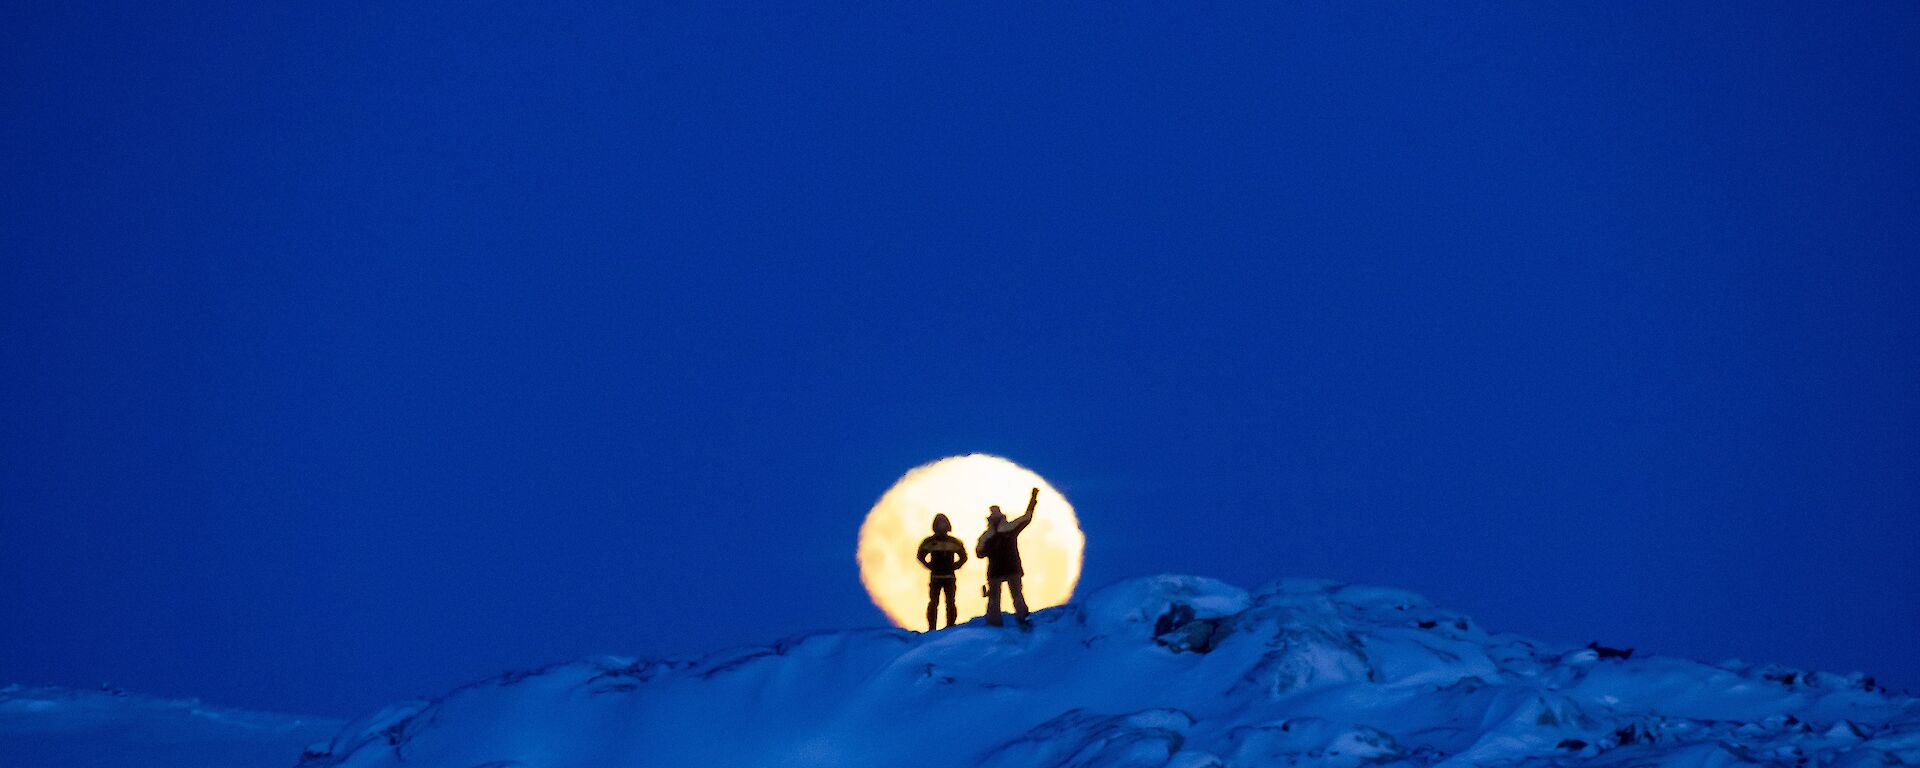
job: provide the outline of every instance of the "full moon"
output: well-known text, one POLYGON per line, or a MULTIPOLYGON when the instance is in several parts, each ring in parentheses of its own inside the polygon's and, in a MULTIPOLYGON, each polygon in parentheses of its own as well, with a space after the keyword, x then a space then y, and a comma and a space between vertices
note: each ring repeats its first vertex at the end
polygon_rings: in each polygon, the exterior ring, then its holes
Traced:
MULTIPOLYGON (((874 504, 860 530, 857 556, 863 581, 874 603, 899 627, 923 629, 929 593, 927 570, 915 559, 920 541, 933 533, 931 526, 935 513, 945 513, 953 525, 952 534, 965 545, 969 559, 958 573, 957 600, 960 622, 985 614, 985 563, 973 557, 973 547, 985 528, 989 505, 998 505, 1010 520, 1022 514, 1031 488, 1040 489, 1032 523, 1018 536, 1025 597, 1032 611, 1063 604, 1070 599, 1080 574, 1084 540, 1072 507, 1065 498, 1038 474, 1007 459, 982 453, 949 457, 909 470, 874 504)), ((1002 596, 1002 610, 1012 612, 1010 597, 1002 596)))

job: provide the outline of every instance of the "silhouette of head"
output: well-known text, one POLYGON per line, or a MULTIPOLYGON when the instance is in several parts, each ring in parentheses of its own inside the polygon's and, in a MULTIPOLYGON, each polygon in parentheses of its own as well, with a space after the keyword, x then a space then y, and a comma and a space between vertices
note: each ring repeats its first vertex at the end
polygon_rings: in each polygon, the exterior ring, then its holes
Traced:
POLYGON ((946 534, 951 532, 952 528, 951 524, 947 516, 942 513, 937 513, 932 520, 932 530, 937 534, 946 534))
POLYGON ((996 525, 1000 522, 1005 520, 1005 515, 997 505, 992 505, 986 519, 991 523, 996 525))

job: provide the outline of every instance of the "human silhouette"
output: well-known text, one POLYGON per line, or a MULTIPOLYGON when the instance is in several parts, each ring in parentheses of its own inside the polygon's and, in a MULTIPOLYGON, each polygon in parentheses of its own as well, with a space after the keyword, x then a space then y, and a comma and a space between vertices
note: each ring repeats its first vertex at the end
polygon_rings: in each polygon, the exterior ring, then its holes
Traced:
POLYGON ((947 626, 952 627, 957 618, 956 595, 956 572, 968 559, 965 548, 960 540, 950 535, 952 528, 950 521, 944 514, 935 514, 932 523, 933 535, 923 539, 918 549, 917 560, 930 571, 929 598, 926 615, 929 632, 936 630, 937 605, 944 591, 947 626))
POLYGON ((1000 609, 1001 585, 1005 585, 1011 593, 1017 620, 1023 627, 1028 625, 1028 607, 1024 598, 1022 587, 1023 570, 1018 549, 1017 535, 1031 522, 1037 503, 1038 487, 1031 492, 1025 514, 1009 521, 997 505, 991 506, 987 519, 987 528, 976 543, 975 554, 987 560, 987 625, 1003 626, 1000 609))

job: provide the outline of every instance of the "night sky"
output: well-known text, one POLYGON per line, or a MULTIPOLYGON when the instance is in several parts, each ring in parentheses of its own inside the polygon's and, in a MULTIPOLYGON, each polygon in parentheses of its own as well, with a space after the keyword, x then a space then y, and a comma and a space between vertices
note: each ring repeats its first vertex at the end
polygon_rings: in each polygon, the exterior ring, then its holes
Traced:
POLYGON ((506 670, 593 654, 677 654, 885 622, 858 582, 854 536, 867 508, 907 468, 951 454, 995 452, 1035 469, 1075 502, 1089 540, 1082 591, 1135 575, 1185 571, 1249 585, 1284 576, 1317 576, 1414 589, 1502 631, 1705 659, 1767 660, 1920 686, 1920 89, 1920 6, 1908 3, 1296 4, 1015 3, 909 10, 904 3, 594 5, 21 2, 0 11, 0 683, 114 686, 229 705, 346 716, 506 670))

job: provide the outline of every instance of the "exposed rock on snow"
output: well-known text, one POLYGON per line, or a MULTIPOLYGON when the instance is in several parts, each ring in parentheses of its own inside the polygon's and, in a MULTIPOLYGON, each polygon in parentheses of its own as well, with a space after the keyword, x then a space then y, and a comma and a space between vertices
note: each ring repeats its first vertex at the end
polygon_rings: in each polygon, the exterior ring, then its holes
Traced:
POLYGON ((437 699, 393 705, 350 724, 331 742, 312 746, 304 768, 399 766, 580 768, 615 765, 786 766, 1099 766, 1446 765, 1720 766, 1737 764, 1873 766, 1920 763, 1920 700, 1880 690, 1868 678, 1656 657, 1602 659, 1593 649, 1556 646, 1513 635, 1490 634, 1467 618, 1405 591, 1304 580, 1281 581, 1250 592, 1209 579, 1169 576, 1123 581, 1077 604, 1037 613, 1031 633, 973 623, 934 634, 871 630, 817 634, 699 657, 650 659, 598 658, 506 675, 459 689, 437 699))

